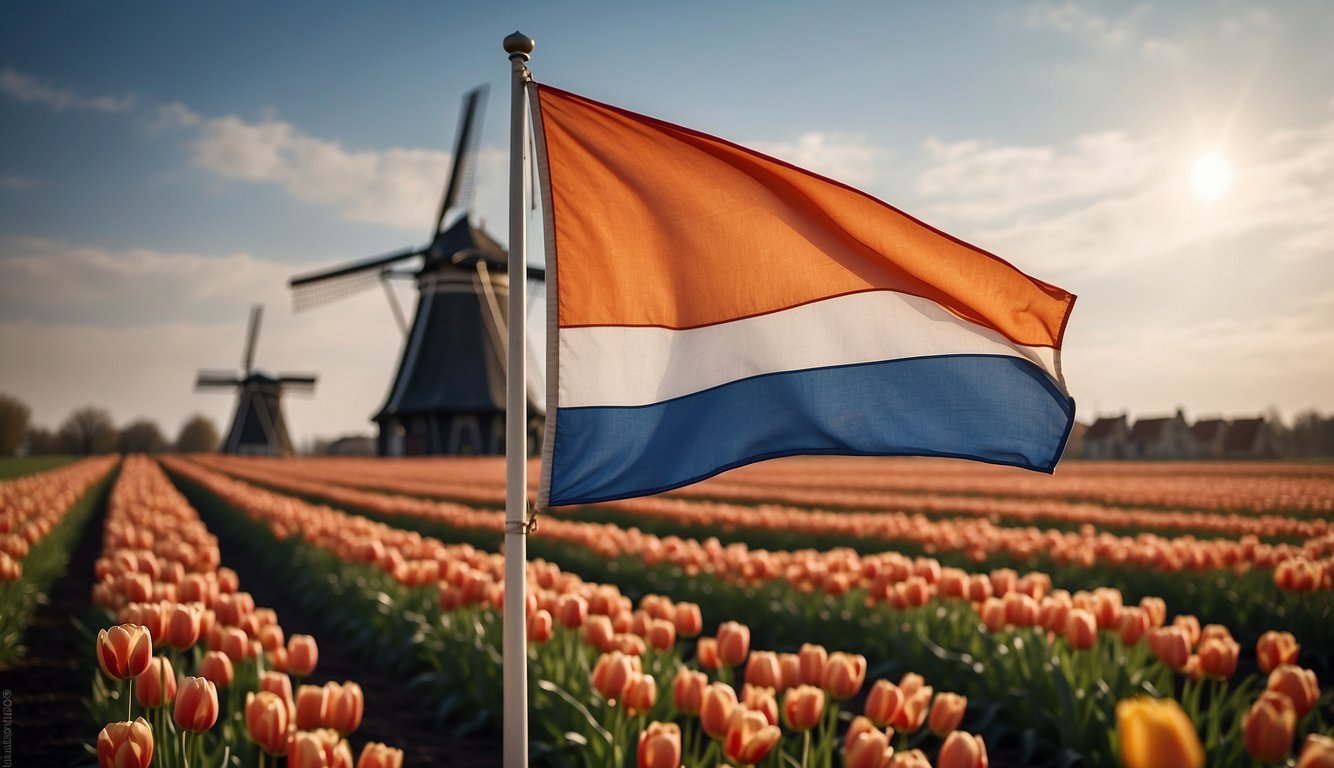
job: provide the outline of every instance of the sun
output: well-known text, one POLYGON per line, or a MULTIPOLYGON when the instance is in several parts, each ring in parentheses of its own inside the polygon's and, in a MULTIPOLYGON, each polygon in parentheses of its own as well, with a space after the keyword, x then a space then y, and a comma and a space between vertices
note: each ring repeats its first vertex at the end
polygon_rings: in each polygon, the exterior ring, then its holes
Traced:
POLYGON ((1195 191, 1200 197, 1207 199, 1214 199, 1219 197, 1228 189, 1231 179, 1231 168, 1226 159, 1217 153, 1211 153, 1200 156, 1195 162, 1192 171, 1192 184, 1195 191))

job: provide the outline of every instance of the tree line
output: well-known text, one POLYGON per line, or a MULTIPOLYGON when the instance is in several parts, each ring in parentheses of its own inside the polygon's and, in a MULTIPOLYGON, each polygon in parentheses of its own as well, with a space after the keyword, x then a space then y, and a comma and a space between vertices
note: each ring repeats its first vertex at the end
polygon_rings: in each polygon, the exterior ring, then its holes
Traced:
POLYGON ((55 430, 30 424, 31 410, 27 405, 12 395, 0 393, 0 457, 16 455, 21 452, 27 455, 89 455, 115 452, 128 453, 149 453, 170 451, 189 452, 206 452, 218 450, 220 439, 216 424, 206 416, 196 415, 186 420, 173 440, 169 440, 155 421, 140 418, 118 428, 107 409, 92 405, 81 407, 70 413, 55 430))

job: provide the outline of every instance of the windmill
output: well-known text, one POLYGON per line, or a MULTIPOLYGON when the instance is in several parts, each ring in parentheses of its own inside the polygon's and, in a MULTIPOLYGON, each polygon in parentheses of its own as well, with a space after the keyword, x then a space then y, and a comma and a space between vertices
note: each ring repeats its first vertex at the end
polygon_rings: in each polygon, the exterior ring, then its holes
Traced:
MULTIPOLYGON (((297 311, 321 305, 382 284, 405 340, 396 373, 384 403, 373 418, 380 430, 376 448, 381 455, 503 454, 505 449, 505 382, 509 277, 506 251, 491 236, 471 222, 471 181, 475 139, 486 90, 478 88, 465 95, 451 168, 428 244, 292 278, 289 283, 297 311), (419 295, 411 327, 404 320, 390 280, 413 279, 419 295), (466 199, 463 213, 446 228, 446 216, 466 199)), ((530 382, 528 389, 528 451, 531 455, 540 445, 545 423, 542 390, 530 382)), ((544 282, 545 270, 529 265, 525 278, 544 282)))
POLYGON ((257 303, 251 310, 243 360, 243 371, 240 377, 228 372, 200 370, 195 385, 196 390, 239 390, 236 410, 221 450, 228 453, 285 456, 294 453, 281 406, 282 395, 289 392, 312 393, 317 379, 314 375, 297 375, 279 374, 277 378, 253 367, 254 356, 263 308, 257 303))

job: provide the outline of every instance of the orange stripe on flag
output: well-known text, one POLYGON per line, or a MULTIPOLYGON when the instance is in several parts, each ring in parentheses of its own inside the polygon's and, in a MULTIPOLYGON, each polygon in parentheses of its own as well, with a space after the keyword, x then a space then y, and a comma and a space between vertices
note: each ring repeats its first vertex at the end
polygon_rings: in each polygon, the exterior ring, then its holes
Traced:
POLYGON ((1059 347, 1074 295, 1026 275, 998 257, 945 234, 864 193, 724 140, 541 85, 537 91, 549 170, 551 210, 557 255, 558 321, 561 327, 616 325, 694 328, 773 312, 836 296, 872 290, 890 290, 931 299, 961 318, 992 328, 1020 345, 1059 347))

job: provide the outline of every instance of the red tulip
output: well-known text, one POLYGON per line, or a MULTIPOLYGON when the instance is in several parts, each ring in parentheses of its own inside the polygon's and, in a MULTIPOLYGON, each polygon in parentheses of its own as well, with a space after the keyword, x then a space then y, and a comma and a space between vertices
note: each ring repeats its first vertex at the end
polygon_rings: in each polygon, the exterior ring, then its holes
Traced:
POLYGON ((638 768, 680 768, 682 752, 680 727, 674 723, 664 723, 654 721, 641 733, 638 741, 637 760, 638 768))
POLYGON ((203 677, 187 677, 183 679, 178 691, 174 713, 175 722, 181 728, 188 731, 199 733, 209 730, 217 720, 219 712, 219 705, 216 686, 209 680, 203 677))
POLYGON ((147 768, 151 762, 154 750, 154 743, 151 729, 146 721, 141 717, 132 722, 117 722, 106 725, 99 734, 97 740, 97 755, 100 768, 147 768))
POLYGON ((136 677, 147 668, 152 657, 152 638, 147 628, 141 625, 131 624, 123 624, 99 631, 96 646, 97 656, 100 667, 110 677, 123 680, 136 677))

